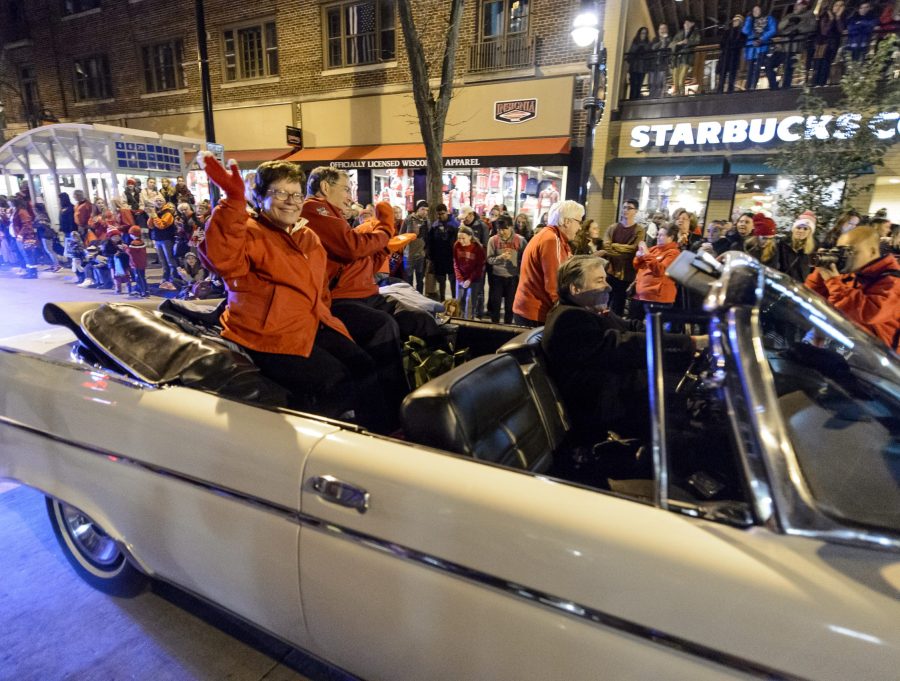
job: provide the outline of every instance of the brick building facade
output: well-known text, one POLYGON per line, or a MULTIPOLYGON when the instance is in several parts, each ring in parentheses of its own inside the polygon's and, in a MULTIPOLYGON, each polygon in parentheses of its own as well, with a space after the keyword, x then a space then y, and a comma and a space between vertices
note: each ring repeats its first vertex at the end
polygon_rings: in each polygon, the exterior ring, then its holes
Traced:
MULTIPOLYGON (((305 148, 419 142, 407 58, 395 1, 373 0, 362 4, 336 0, 257 0, 252 3, 204 0, 217 139, 246 166, 287 152, 285 125, 303 127, 305 148), (339 113, 329 126, 334 107, 312 106, 330 100, 339 109, 353 111, 361 97, 367 99, 361 119, 339 113)), ((0 70, 7 139, 45 120, 101 123, 204 138, 194 5, 187 0, 1 0, 3 49, 0 70)), ((578 104, 586 89, 585 49, 577 48, 568 36, 579 0, 471 0, 466 3, 458 40, 454 94, 468 110, 450 111, 447 138, 477 141, 493 111, 494 93, 502 91, 502 99, 510 99, 517 90, 538 100, 537 122, 501 126, 486 139, 526 140, 551 136, 569 138, 576 147, 583 138, 583 116, 578 104), (545 125, 551 111, 555 122, 545 125)), ((412 7, 433 78, 439 76, 450 3, 445 0, 417 0, 412 7)))

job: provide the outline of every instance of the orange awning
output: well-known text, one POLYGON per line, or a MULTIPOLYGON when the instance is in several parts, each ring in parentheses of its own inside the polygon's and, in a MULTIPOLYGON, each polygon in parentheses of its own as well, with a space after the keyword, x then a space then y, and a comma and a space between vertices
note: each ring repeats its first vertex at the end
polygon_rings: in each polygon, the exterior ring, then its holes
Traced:
MULTIPOLYGON (((570 137, 546 137, 517 139, 456 142, 445 142, 443 146, 444 159, 453 158, 509 157, 518 156, 554 156, 568 154, 570 150, 570 137)), ((327 147, 304 149, 288 155, 286 160, 302 163, 319 162, 403 159, 425 159, 425 149, 423 144, 395 144, 387 145, 327 147)))

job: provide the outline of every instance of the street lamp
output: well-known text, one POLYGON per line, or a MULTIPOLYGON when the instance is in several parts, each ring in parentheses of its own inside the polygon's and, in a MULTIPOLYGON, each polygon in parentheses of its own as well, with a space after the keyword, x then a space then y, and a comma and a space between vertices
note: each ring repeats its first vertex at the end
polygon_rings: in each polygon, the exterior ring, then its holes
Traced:
POLYGON ((599 13, 596 0, 582 0, 580 10, 573 22, 572 39, 580 47, 586 47, 593 44, 593 49, 587 60, 587 65, 591 72, 590 94, 584 99, 583 107, 587 113, 587 119, 577 201, 585 206, 593 158, 595 129, 604 107, 604 101, 598 98, 599 89, 606 67, 606 52, 600 36, 599 21, 599 13))

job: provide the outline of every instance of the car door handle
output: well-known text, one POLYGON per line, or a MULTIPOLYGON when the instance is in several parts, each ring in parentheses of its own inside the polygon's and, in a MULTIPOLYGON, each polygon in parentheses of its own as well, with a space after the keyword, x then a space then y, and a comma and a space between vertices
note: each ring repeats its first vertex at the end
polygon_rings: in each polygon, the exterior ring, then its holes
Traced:
POLYGON ((369 500, 369 494, 366 490, 344 482, 330 475, 314 476, 310 480, 311 488, 327 501, 350 508, 354 508, 360 513, 364 513, 368 510, 369 500))

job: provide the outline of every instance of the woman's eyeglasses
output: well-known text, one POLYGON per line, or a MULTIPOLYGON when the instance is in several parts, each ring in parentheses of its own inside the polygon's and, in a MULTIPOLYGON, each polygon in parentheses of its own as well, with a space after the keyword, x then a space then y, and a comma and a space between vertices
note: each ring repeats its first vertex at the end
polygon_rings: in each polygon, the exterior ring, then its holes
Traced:
POLYGON ((290 196, 294 201, 296 203, 302 203, 304 196, 301 192, 290 193, 283 190, 275 190, 269 189, 266 194, 273 196, 280 201, 286 201, 290 196))

